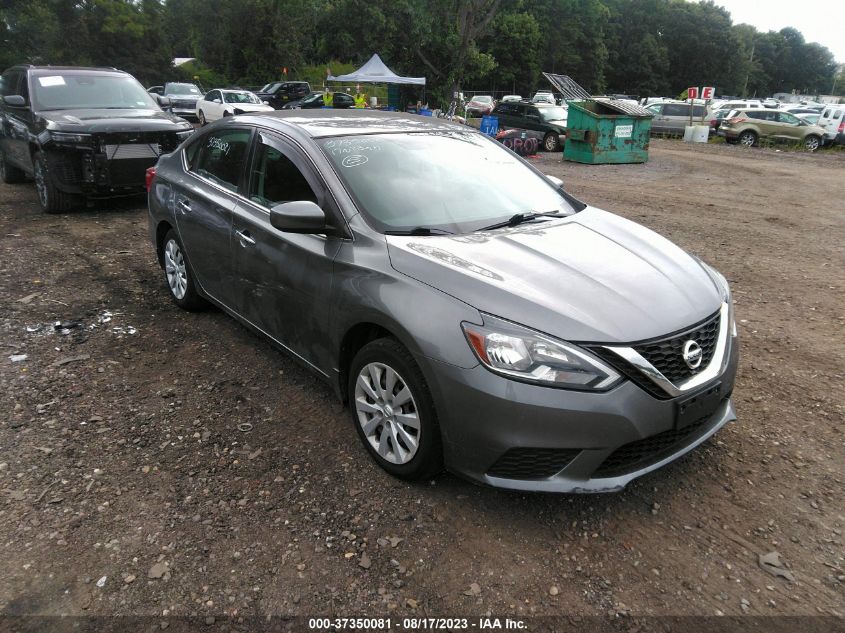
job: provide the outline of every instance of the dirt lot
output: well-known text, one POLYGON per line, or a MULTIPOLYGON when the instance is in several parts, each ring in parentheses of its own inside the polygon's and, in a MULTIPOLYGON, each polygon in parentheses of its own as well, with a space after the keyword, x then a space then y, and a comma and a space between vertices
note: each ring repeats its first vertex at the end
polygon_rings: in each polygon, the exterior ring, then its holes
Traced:
POLYGON ((743 350, 735 397, 739 419, 687 458, 632 484, 624 493, 595 496, 522 495, 479 487, 445 474, 424 485, 409 485, 386 476, 365 454, 346 414, 325 385, 222 313, 184 314, 170 302, 146 236, 146 214, 142 201, 100 204, 94 209, 55 217, 39 213, 32 184, 0 187, 0 559, 0 610, 8 614, 257 615, 534 615, 787 615, 845 614, 845 389, 845 294, 845 152, 819 155, 654 141, 649 163, 635 166, 583 166, 546 155, 538 162, 578 197, 652 227, 719 268, 732 283, 743 350), (761 570, 757 556, 778 551, 789 579, 761 570))

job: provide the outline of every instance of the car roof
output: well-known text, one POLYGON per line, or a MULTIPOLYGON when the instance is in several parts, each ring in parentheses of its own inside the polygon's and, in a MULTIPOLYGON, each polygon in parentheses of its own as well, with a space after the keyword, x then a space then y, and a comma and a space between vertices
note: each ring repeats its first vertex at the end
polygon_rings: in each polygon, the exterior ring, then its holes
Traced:
POLYGON ((282 128, 294 127, 302 133, 313 139, 337 136, 389 133, 398 133, 448 131, 477 132, 472 128, 437 118, 400 113, 356 109, 344 110, 331 110, 315 109, 313 110, 278 110, 257 115, 249 114, 249 121, 255 122, 260 120, 266 125, 282 128))
POLYGON ((85 73, 105 73, 127 75, 128 73, 112 67, 94 67, 72 66, 44 66, 22 65, 13 67, 15 69, 28 70, 40 75, 46 73, 67 72, 71 71, 85 73))

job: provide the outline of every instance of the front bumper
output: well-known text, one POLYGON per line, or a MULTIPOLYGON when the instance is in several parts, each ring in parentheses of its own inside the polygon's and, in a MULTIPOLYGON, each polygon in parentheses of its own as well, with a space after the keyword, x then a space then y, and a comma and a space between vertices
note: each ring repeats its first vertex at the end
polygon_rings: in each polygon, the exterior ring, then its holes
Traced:
POLYGON ((443 438, 445 462, 449 470, 478 482, 498 487, 526 491, 567 492, 608 492, 621 490, 632 480, 677 459, 703 442, 736 416, 730 399, 738 361, 738 346, 733 338, 725 370, 701 389, 718 386, 718 405, 711 415, 683 429, 675 429, 677 399, 657 399, 629 380, 608 392, 590 393, 557 389, 516 382, 497 375, 480 366, 464 369, 421 358, 435 401, 443 438), (529 477, 520 474, 520 459, 526 460, 524 473, 544 464, 551 474, 529 477), (499 476, 504 462, 508 476, 499 476))
POLYGON ((95 138, 93 144, 83 145, 51 143, 44 147, 48 176, 55 187, 61 191, 73 194, 83 194, 90 197, 108 197, 139 194, 145 193, 145 172, 147 168, 155 165, 160 154, 175 150, 180 141, 174 133, 163 132, 144 135, 116 133, 95 138))

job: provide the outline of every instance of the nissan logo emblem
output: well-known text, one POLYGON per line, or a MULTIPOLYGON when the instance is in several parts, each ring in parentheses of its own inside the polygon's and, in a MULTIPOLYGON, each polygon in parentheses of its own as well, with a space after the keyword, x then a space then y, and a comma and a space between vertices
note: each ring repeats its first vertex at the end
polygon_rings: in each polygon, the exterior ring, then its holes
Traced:
POLYGON ((688 367, 693 370, 698 368, 701 364, 703 356, 703 351, 700 345, 695 340, 688 340, 683 347, 683 353, 682 355, 685 362, 688 367))

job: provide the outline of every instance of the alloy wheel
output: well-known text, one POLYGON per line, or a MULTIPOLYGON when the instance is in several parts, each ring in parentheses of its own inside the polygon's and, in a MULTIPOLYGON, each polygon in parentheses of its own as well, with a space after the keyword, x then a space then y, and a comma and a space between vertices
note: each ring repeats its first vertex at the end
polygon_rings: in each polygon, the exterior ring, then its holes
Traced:
POLYGON ((545 149, 550 152, 557 150, 557 143, 555 139, 552 135, 548 135, 545 140, 545 149))
POLYGON ((751 133, 745 133, 740 136, 739 140, 742 145, 749 147, 753 146, 757 138, 751 133))
POLYGON ((818 149, 820 145, 819 139, 814 136, 810 136, 805 139, 805 148, 809 151, 814 151, 818 149))
POLYGON ((391 367, 383 363, 373 362, 361 368, 355 384, 355 404, 358 421, 368 442, 383 459, 394 464, 406 464, 414 458, 419 447, 420 433, 420 423, 416 402, 405 380, 391 367))
POLYGON ((187 269, 183 254, 179 245, 175 240, 171 239, 166 243, 164 254, 165 271, 168 284, 171 291, 176 298, 180 300, 184 298, 187 291, 187 269))

